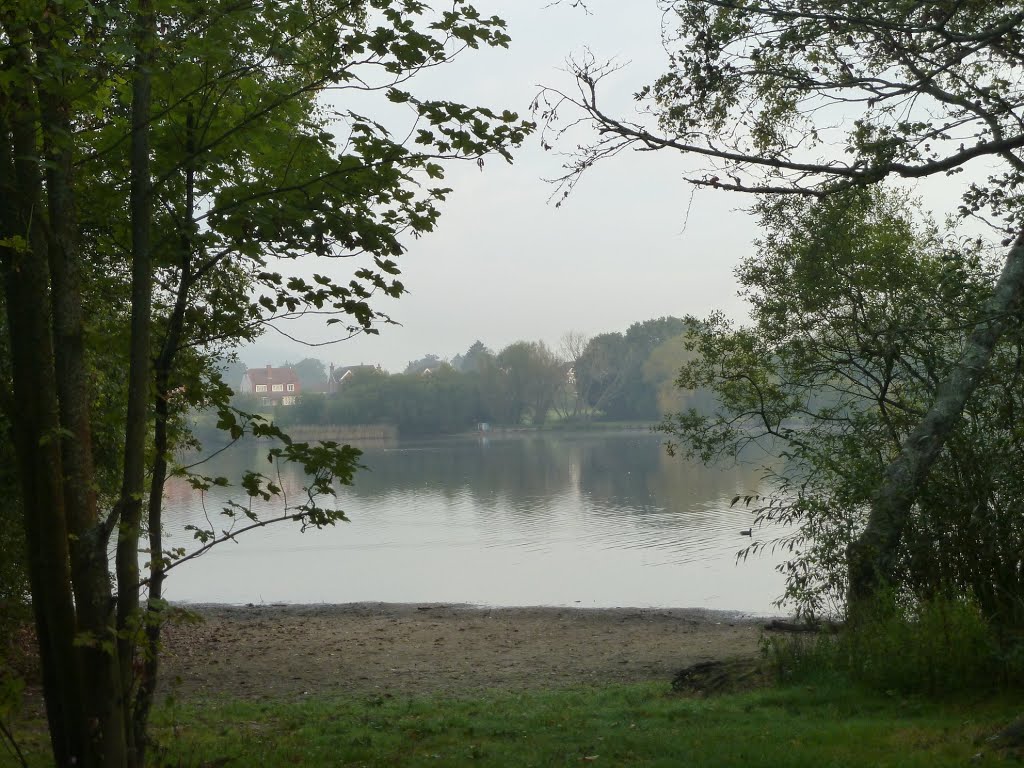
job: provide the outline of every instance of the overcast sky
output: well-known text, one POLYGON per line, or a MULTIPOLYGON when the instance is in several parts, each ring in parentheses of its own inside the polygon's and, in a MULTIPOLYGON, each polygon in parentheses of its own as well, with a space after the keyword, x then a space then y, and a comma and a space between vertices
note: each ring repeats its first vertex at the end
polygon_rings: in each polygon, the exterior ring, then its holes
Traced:
MULTIPOLYGON (((755 228, 743 209, 751 200, 712 190, 699 191, 691 200, 691 187, 682 181, 683 160, 666 153, 628 153, 594 168, 561 209, 547 202, 553 188, 542 179, 558 175, 562 160, 540 147, 539 137, 531 137, 510 166, 500 157, 489 157, 482 172, 473 162, 448 166, 446 184, 454 188, 434 234, 409 242, 401 266, 408 296, 378 306, 402 325, 381 327, 380 336, 369 336, 326 347, 304 348, 269 330, 256 345, 239 351, 241 360, 252 367, 314 357, 341 365, 375 363, 398 372, 411 360, 432 352, 446 359, 464 351, 478 338, 496 351, 515 340, 542 340, 555 347, 566 330, 596 333, 623 330, 633 322, 666 315, 704 315, 717 308, 736 318, 745 314, 731 273, 739 260, 750 251, 755 228)), ((565 60, 589 47, 597 59, 615 59, 626 66, 606 85, 607 104, 621 115, 633 110, 632 94, 665 70, 665 54, 659 42, 662 18, 654 0, 591 0, 589 14, 567 5, 546 6, 546 0, 475 3, 484 15, 498 14, 508 22, 511 50, 469 51, 448 68, 430 72, 411 89, 419 95, 513 109, 525 117, 540 84, 572 88, 565 60)), ((331 338, 328 329, 309 323, 290 327, 289 332, 316 342, 331 338)), ((344 279, 350 263, 331 264, 334 277, 344 279)))

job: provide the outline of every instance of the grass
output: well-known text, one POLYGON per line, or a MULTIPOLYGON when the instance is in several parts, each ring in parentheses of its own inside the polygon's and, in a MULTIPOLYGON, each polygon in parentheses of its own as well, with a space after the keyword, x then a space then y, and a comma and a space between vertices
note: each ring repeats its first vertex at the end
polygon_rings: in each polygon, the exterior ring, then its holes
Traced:
MULTIPOLYGON (((687 698, 670 692, 666 686, 650 684, 517 694, 494 692, 467 699, 392 698, 304 699, 288 702, 222 700, 184 704, 166 703, 155 714, 152 732, 158 744, 154 766, 458 766, 805 766, 819 768, 839 766, 964 766, 979 750, 978 741, 1019 714, 1015 704, 1007 698, 980 697, 939 702, 866 692, 839 683, 783 688, 709 698, 687 698)), ((974 765, 1006 764, 992 753, 974 765)), ((35 740, 33 765, 47 764, 38 758, 42 740, 35 740)), ((12 764, 4 754, 0 764, 12 764)))
MULTIPOLYGON (((1013 757, 986 748, 985 739, 1019 717, 1021 666, 997 649, 972 606, 949 601, 919 608, 911 618, 897 613, 850 635, 769 639, 764 644, 764 661, 777 686, 735 694, 694 698, 672 692, 667 684, 622 685, 515 693, 496 691, 461 698, 333 697, 302 696, 289 700, 188 699, 163 701, 153 716, 151 765, 161 768, 212 768, 219 766, 679 766, 808 767, 871 766, 901 768, 1007 764, 1013 757)), ((48 765, 45 724, 38 719, 19 723, 15 734, 32 767, 48 765)), ((0 747, 0 767, 17 765, 12 755, 0 747)))
MULTIPOLYGON (((314 700, 270 704, 229 702, 163 709, 153 732, 164 746, 163 765, 197 766, 220 757, 230 765, 393 765, 570 766, 574 765, 649 766, 962 766, 979 750, 974 741, 1017 714, 1009 701, 976 700, 942 704, 837 688, 800 687, 704 699, 683 698, 658 685, 633 685, 584 690, 511 694, 498 692, 463 700, 402 699, 314 700)), ((980 765, 999 763, 995 757, 980 765)))

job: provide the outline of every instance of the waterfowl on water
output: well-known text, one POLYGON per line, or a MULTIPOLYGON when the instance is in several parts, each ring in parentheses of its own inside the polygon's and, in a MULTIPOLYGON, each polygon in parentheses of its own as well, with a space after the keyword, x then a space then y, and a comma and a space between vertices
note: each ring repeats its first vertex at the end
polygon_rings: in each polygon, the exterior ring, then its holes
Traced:
POLYGON ((740 531, 740 535, 747 536, 751 536, 752 538, 752 528, 747 528, 749 529, 742 530, 740 531))

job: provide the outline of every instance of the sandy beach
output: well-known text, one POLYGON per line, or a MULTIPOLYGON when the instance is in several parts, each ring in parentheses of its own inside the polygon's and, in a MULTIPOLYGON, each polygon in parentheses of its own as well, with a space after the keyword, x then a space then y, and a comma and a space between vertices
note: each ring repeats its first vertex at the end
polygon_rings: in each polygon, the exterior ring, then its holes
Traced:
POLYGON ((691 609, 582 609, 549 607, 489 608, 462 605, 361 603, 345 605, 313 605, 187 606, 201 621, 168 626, 161 673, 162 691, 186 698, 197 695, 252 698, 342 694, 391 695, 456 695, 489 689, 517 690, 670 679, 677 671, 699 661, 756 656, 765 620, 731 613, 691 609))

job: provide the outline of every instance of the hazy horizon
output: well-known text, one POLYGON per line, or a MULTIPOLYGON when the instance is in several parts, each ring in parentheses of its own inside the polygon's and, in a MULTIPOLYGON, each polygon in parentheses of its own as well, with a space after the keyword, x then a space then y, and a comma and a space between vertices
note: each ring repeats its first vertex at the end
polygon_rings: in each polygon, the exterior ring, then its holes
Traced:
MULTIPOLYGON (((599 333, 624 330, 631 323, 665 315, 705 315, 718 308, 735 317, 743 313, 732 278, 733 267, 750 249, 754 226, 739 208, 753 201, 710 190, 694 194, 681 178, 685 165, 678 157, 633 153, 596 167, 560 209, 547 201, 554 188, 542 179, 558 175, 562 163, 555 152, 545 152, 534 134, 509 166, 500 156, 488 157, 482 170, 473 162, 447 164, 445 185, 454 188, 434 233, 406 243, 408 251, 399 261, 408 295, 374 304, 402 325, 380 327, 380 334, 322 347, 302 346, 269 329, 257 343, 238 350, 239 360, 251 367, 312 357, 342 365, 372 363, 394 371, 429 353, 451 358, 479 339, 496 351, 516 340, 542 340, 554 349, 565 332, 599 333)), ((512 42, 509 50, 466 51, 452 66, 420 74, 412 86, 420 94, 515 110, 525 118, 541 84, 569 88, 573 80, 564 70, 566 58, 589 48, 597 59, 617 59, 625 68, 607 84, 608 108, 625 112, 634 108, 632 94, 663 71, 666 57, 660 45, 661 14, 655 4, 588 3, 589 11, 539 0, 526 3, 479 2, 478 11, 506 19, 512 42)), ((282 327, 288 334, 317 344, 331 338, 326 326, 304 320, 282 327)), ((307 263, 281 265, 281 270, 325 271, 325 265, 311 258, 307 263)), ((340 280, 353 268, 343 259, 327 269, 340 280)))
MULTIPOLYGON (((555 188, 543 179, 559 176, 562 160, 558 154, 594 137, 581 129, 544 151, 539 134, 529 138, 511 166, 498 156, 487 157, 482 170, 473 162, 447 163, 445 185, 453 188, 434 233, 406 241, 407 253, 398 260, 407 295, 374 303, 401 325, 380 327, 380 333, 328 346, 303 346, 270 329, 257 343, 238 350, 240 361, 252 367, 312 357, 342 365, 374 363, 394 372, 429 353, 448 358, 465 351, 477 338, 496 351, 517 340, 542 340, 554 349, 567 330, 589 335, 626 329, 631 323, 667 315, 703 317, 716 310, 740 322, 748 315, 732 274, 738 262, 752 253, 757 224, 744 209, 755 203, 752 197, 685 184, 682 174, 695 162, 669 152, 627 152, 594 166, 561 208, 548 201, 555 188)), ((525 118, 542 85, 571 89, 575 82, 565 70, 566 59, 589 51, 597 61, 616 60, 623 68, 602 84, 603 107, 611 114, 636 115, 633 94, 665 71, 667 57, 661 45, 662 13, 655 2, 626 4, 603 0, 588 0, 586 9, 536 0, 518 3, 478 2, 479 12, 504 17, 512 40, 510 49, 465 51, 452 65, 420 73, 411 86, 416 95, 515 110, 525 118)), ((938 217, 958 203, 963 181, 928 185, 922 193, 938 217)), ((306 276, 320 270, 344 282, 354 266, 343 259, 329 265, 312 257, 280 267, 306 276)), ((333 338, 324 323, 303 319, 282 328, 289 335, 318 345, 333 338)), ((356 107, 405 131, 403 114, 376 94, 356 107)), ((908 194, 918 195, 917 187, 909 183, 908 194)))

